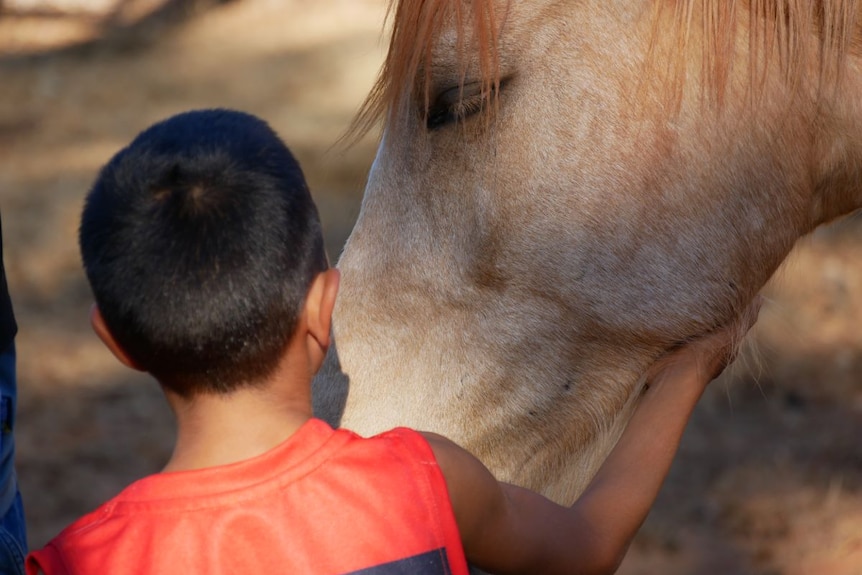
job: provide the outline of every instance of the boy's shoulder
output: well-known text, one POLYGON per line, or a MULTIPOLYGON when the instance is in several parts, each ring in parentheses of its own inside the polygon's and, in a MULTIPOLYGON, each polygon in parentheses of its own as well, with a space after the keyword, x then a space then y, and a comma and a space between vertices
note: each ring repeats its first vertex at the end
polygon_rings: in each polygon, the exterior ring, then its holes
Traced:
POLYGON ((32 551, 27 555, 26 567, 28 575, 37 573, 58 574, 67 573, 68 565, 67 557, 70 553, 82 560, 86 560, 100 549, 111 544, 110 538, 102 537, 104 530, 99 529, 100 524, 110 520, 117 501, 123 494, 121 493, 79 518, 65 528, 42 549, 32 551), (90 536, 95 535, 95 540, 90 536))
POLYGON ((67 526, 49 543, 48 547, 52 547, 60 552, 70 545, 74 546, 79 540, 99 531, 100 525, 110 521, 116 516, 115 512, 119 504, 128 498, 138 485, 148 480, 156 474, 139 479, 126 487, 122 491, 103 503, 93 510, 83 515, 67 526))

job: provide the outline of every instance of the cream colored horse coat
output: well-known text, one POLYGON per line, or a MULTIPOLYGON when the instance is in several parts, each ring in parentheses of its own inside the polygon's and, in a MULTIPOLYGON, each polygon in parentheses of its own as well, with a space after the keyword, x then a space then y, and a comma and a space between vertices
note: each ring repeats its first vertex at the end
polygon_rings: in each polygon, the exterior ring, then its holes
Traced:
POLYGON ((362 121, 383 117, 387 125, 366 188, 361 214, 339 262, 344 282, 334 324, 337 347, 314 386, 317 413, 367 435, 399 424, 441 432, 473 451, 503 479, 538 489, 560 501, 572 502, 618 438, 639 395, 644 368, 672 345, 730 320, 753 298, 803 234, 862 205, 862 10, 855 0, 679 0, 483 1, 403 0, 392 8, 394 29, 389 58, 362 121))

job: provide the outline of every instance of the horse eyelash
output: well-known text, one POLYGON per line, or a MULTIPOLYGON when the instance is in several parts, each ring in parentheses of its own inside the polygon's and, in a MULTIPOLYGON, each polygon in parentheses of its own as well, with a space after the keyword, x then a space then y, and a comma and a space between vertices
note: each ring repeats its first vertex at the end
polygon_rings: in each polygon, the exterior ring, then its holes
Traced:
POLYGON ((480 91, 471 93, 476 87, 458 87, 443 91, 435 100, 435 104, 431 106, 427 113, 426 120, 426 127, 430 132, 452 123, 462 122, 468 118, 481 112, 490 100, 487 94, 480 91), (457 92, 457 97, 454 101, 446 102, 447 97, 457 92))
POLYGON ((481 95, 475 95, 460 99, 451 103, 436 103, 430 107, 427 114, 426 121, 427 128, 432 131, 452 123, 460 122, 464 120, 468 117, 482 110, 484 106, 484 97, 481 95))
POLYGON ((484 107, 486 99, 482 96, 477 96, 467 100, 463 100, 454 106, 453 107, 453 112, 458 120, 462 120, 467 117, 481 111, 484 107))

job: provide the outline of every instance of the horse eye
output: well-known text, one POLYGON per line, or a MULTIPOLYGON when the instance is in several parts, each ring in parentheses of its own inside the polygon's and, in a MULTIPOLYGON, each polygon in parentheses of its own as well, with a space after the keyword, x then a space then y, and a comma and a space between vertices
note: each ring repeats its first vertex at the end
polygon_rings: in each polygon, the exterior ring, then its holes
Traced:
POLYGON ((483 93, 481 82, 473 82, 444 90, 435 97, 428 111, 426 121, 427 129, 434 130, 449 124, 461 121, 481 111, 484 107, 487 95, 483 93))

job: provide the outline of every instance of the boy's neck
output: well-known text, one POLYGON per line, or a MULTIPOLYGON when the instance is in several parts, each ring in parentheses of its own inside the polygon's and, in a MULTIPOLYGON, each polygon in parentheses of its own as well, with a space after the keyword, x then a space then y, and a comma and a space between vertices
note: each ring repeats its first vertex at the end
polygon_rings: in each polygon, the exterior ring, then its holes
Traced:
POLYGON ((310 395, 302 389, 296 390, 292 393, 285 393, 282 386, 270 384, 259 387, 245 387, 226 395, 199 395, 188 401, 167 391, 167 397, 177 419, 177 440, 170 460, 163 471, 167 472, 199 469, 230 464, 260 456, 285 441, 313 416, 310 395))

